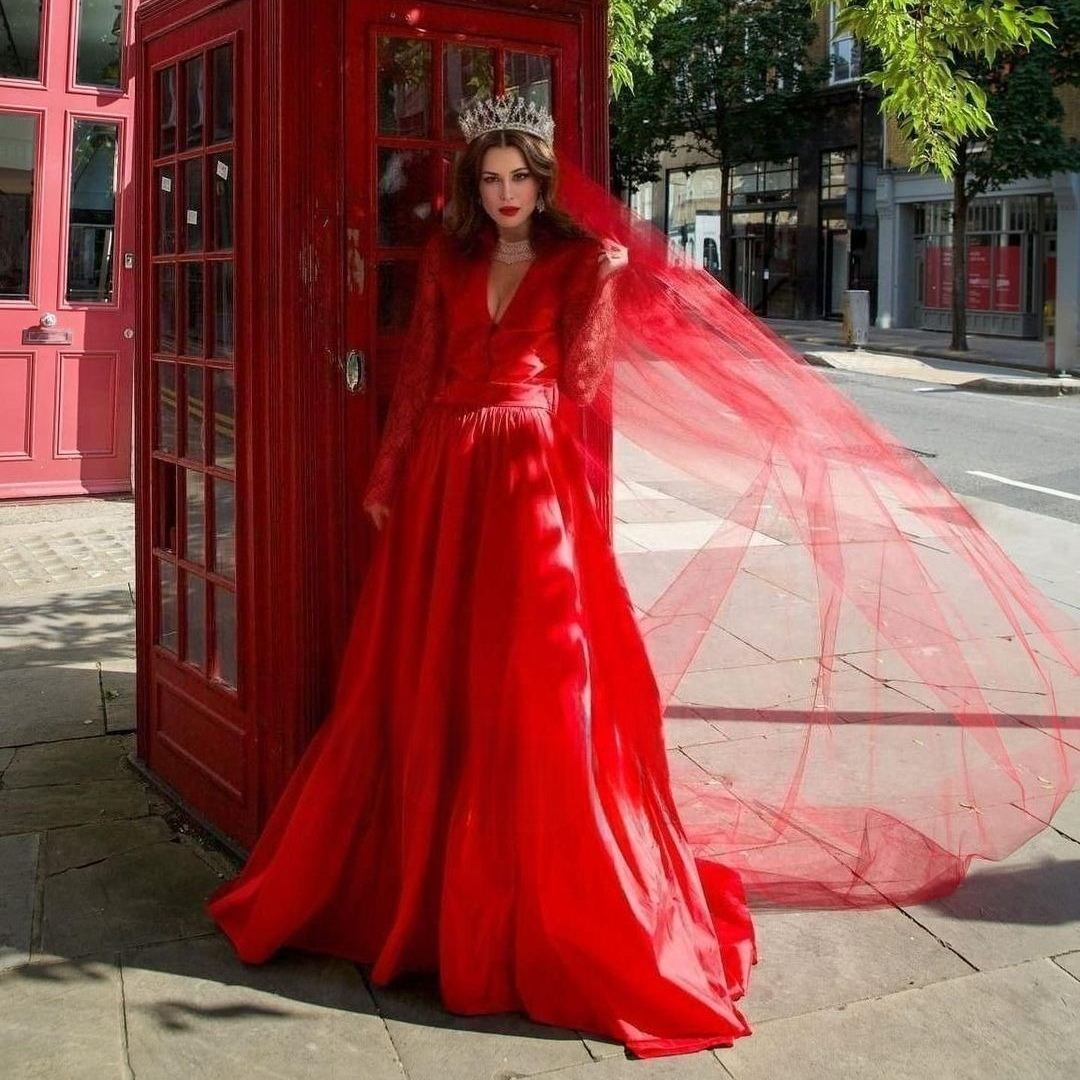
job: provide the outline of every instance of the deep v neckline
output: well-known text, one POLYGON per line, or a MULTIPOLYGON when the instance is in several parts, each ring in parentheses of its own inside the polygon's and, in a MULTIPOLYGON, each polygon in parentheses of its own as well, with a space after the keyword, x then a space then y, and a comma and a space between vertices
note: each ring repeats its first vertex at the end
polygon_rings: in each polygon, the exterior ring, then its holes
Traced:
POLYGON ((500 317, 496 320, 491 310, 489 301, 491 276, 494 258, 489 256, 484 265, 484 271, 481 277, 483 289, 482 299, 485 313, 487 314, 490 326, 494 328, 500 327, 507 317, 536 265, 540 261, 541 255, 537 252, 512 292, 504 306, 500 317))

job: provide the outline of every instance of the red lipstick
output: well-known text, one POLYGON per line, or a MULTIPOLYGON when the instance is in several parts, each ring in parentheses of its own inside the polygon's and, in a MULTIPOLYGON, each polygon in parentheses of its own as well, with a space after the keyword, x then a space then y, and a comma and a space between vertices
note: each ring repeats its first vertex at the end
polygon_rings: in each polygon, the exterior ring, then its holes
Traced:
POLYGON ((499 213, 504 216, 512 216, 516 214, 520 209, 516 207, 505 207, 503 208, 499 208, 499 213))

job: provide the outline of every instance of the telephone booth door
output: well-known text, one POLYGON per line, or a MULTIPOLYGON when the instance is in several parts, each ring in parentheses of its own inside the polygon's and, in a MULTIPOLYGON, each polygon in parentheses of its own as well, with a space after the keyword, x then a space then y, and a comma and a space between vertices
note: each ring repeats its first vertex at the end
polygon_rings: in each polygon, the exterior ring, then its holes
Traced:
MULTIPOLYGON (((594 172, 606 164, 595 139, 594 119, 606 118, 603 78, 598 102, 587 90, 595 22, 567 17, 575 7, 580 16, 583 5, 551 4, 541 16, 521 5, 416 4, 408 0, 349 5, 346 44, 346 180, 349 277, 346 296, 346 332, 354 363, 362 357, 369 393, 352 395, 348 440, 356 457, 370 461, 396 375, 400 341, 410 316, 420 247, 441 218, 450 194, 454 162, 465 146, 457 124, 462 105, 473 97, 513 92, 550 109, 555 119, 557 153, 594 172), (594 103, 589 113, 583 110, 586 99, 594 103)), ((363 483, 348 486, 350 528, 354 535, 367 529, 360 507, 363 483)))

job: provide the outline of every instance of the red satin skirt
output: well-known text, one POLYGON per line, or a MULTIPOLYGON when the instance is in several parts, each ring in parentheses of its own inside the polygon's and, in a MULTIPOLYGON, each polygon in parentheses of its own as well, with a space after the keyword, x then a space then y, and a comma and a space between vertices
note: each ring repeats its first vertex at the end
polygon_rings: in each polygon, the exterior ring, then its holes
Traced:
POLYGON ((743 994, 755 955, 752 925, 738 876, 718 864, 694 861, 671 798, 657 689, 625 588, 594 508, 578 452, 553 413, 551 393, 510 393, 497 405, 489 391, 480 405, 458 391, 433 404, 422 424, 358 604, 333 706, 284 791, 241 874, 215 891, 206 907, 246 962, 260 963, 284 945, 372 964, 372 980, 383 985, 404 972, 437 971, 445 1007, 462 1015, 519 1010, 538 1021, 614 1038, 642 1057, 728 1045, 751 1029, 733 1002, 743 994))

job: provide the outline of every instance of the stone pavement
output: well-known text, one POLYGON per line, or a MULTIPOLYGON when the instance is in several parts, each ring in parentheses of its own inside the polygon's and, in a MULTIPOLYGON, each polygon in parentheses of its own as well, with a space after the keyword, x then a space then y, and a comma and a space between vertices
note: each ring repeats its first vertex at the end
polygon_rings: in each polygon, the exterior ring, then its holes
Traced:
POLYGON ((1080 393, 1080 368, 1071 375, 1048 377, 1045 371, 1045 342, 970 336, 971 351, 959 354, 948 348, 948 336, 936 332, 910 329, 871 330, 869 344, 859 349, 844 345, 841 324, 834 321, 767 320, 767 324, 815 365, 868 374, 960 387, 968 391, 1045 396, 1080 393))
MULTIPOLYGON (((616 1044, 509 1016, 462 1018, 443 1012, 430 978, 378 990, 350 963, 288 951, 260 968, 241 964, 202 913, 202 900, 237 865, 141 779, 126 760, 133 747, 133 593, 130 566, 119 553, 131 536, 116 505, 87 499, 74 504, 0 508, 0 553, 11 577, 0 584, 0 1064, 2 1080, 320 1078, 390 1080, 504 1080, 537 1075, 562 1080, 908 1080, 1062 1080, 1080 1075, 1080 795, 1071 796, 1050 827, 1008 860, 981 868, 956 895, 936 903, 868 912, 764 910, 757 913, 762 954, 745 1007, 756 1033, 732 1049, 653 1061, 630 1061, 616 1044), (90 550, 99 560, 67 554, 90 550)), ((617 491, 618 541, 632 594, 644 604, 683 558, 690 539, 716 517, 680 495, 679 480, 642 466, 638 482, 617 491)), ((770 709, 791 705, 792 672, 807 646, 776 623, 773 604, 744 624, 744 639, 723 627, 692 679, 738 693, 769 688, 776 699, 756 701, 763 727, 742 745, 767 738, 770 709)), ((1062 610, 1063 625, 1080 625, 1080 526, 973 499, 972 510, 1062 610)), ((755 574, 794 604, 799 582, 784 565, 785 539, 763 533, 751 540, 755 574)), ((665 734, 674 755, 719 736, 705 721, 674 716, 665 734)))

